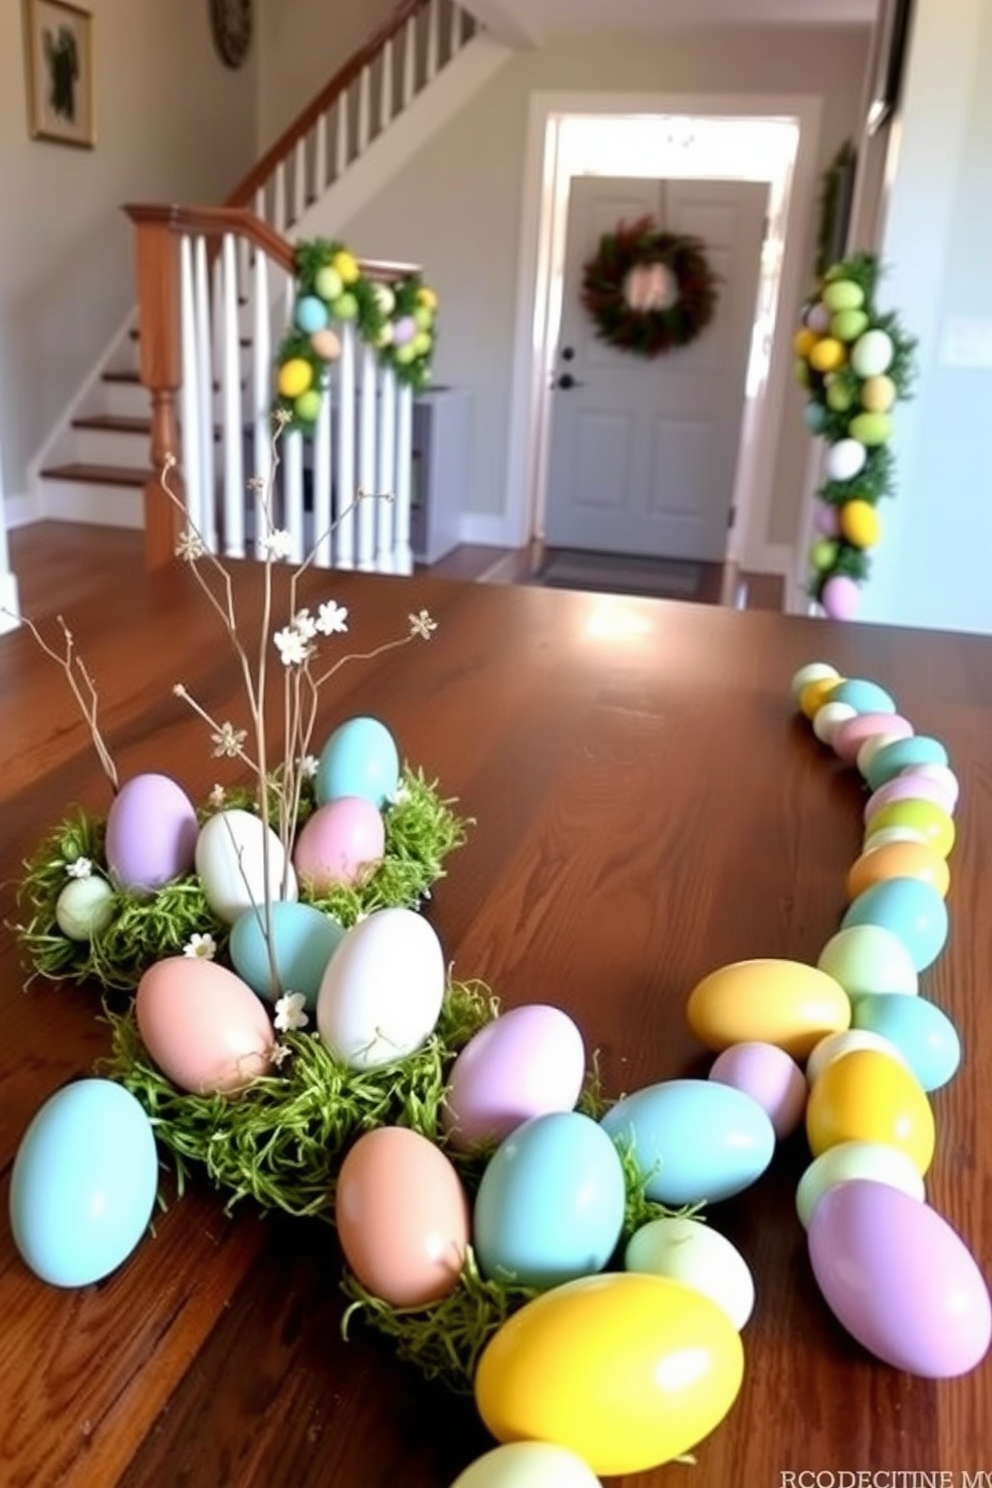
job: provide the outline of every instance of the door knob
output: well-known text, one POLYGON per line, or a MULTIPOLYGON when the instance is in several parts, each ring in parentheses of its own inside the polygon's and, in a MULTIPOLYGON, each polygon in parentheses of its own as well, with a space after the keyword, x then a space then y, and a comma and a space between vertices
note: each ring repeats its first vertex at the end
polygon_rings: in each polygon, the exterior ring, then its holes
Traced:
POLYGON ((565 372, 558 378, 556 386, 561 390, 569 390, 573 388, 583 386, 583 383, 577 379, 569 372, 565 372))

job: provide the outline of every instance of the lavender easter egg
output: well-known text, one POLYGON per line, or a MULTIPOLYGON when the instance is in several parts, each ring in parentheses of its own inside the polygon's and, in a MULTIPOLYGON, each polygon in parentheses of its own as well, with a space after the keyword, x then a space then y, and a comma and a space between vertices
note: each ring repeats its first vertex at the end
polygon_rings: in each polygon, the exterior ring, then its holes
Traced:
POLYGON ((192 869, 198 832, 196 810, 181 787, 169 777, 154 772, 133 777, 122 785, 109 809, 106 825, 106 857, 111 876, 121 886, 135 893, 152 893, 192 869))

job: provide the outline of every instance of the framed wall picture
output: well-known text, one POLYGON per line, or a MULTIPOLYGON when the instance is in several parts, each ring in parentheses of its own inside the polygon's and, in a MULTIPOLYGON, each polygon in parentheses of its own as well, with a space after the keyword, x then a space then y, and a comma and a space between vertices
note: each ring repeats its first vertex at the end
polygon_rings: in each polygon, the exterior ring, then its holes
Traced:
POLYGON ((65 0, 23 0, 23 16, 29 133, 32 138, 52 141, 91 149, 95 143, 95 99, 92 21, 91 13, 65 0))

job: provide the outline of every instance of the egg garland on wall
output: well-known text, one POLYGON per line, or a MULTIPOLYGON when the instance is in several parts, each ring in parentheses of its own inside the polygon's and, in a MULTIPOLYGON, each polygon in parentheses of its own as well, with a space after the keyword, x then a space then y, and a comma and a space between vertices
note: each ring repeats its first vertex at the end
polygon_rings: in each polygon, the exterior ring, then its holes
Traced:
POLYGON ((803 306, 802 323, 794 338, 797 379, 808 395, 804 418, 809 431, 826 442, 825 480, 817 494, 813 524, 816 534, 809 551, 809 592, 828 618, 848 621, 857 615, 860 586, 870 577, 870 554, 882 538, 881 500, 895 494, 894 460, 888 445, 893 429, 893 414, 898 401, 908 397, 914 372, 915 340, 905 333, 895 312, 879 312, 874 301, 880 272, 875 257, 858 253, 828 269, 816 292, 803 306))
POLYGON ((419 391, 429 384, 436 336, 437 294, 415 273, 388 283, 368 275, 357 257, 340 242, 317 239, 295 245, 296 292, 292 323, 285 333, 277 354, 275 410, 283 414, 289 427, 311 435, 316 427, 332 365, 340 359, 342 326, 353 325, 361 342, 374 349, 380 364, 393 370, 399 382, 419 391))

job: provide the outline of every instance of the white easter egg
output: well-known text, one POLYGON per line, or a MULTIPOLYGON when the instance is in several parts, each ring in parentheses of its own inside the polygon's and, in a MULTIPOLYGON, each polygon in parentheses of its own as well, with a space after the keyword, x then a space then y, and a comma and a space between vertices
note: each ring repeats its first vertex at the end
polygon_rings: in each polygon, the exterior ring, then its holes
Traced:
POLYGON ((474 1461, 456 1479, 450 1488, 600 1488, 600 1480, 584 1460, 569 1449, 550 1442, 518 1441, 500 1445, 474 1461))
POLYGON ((69 880, 60 892, 56 905, 55 915, 59 927, 68 939, 87 943, 107 927, 113 915, 113 888, 105 878, 96 874, 83 878, 69 880))
POLYGON ((793 700, 798 704, 801 694, 808 685, 815 681, 824 681, 835 678, 840 679, 840 675, 837 669, 829 663, 821 662, 812 662, 800 667, 794 674, 791 680, 790 689, 793 700))
POLYGON ((826 473, 830 480, 841 482, 851 480, 860 473, 866 463, 867 455, 865 446, 855 439, 845 438, 829 447, 826 456, 826 473))
POLYGON ((856 761, 859 773, 866 778, 872 760, 877 751, 903 736, 896 734, 877 733, 869 736, 860 746, 857 752, 856 761))
POLYGON ((866 378, 880 375, 886 371, 891 364, 895 352, 891 337, 885 332, 879 329, 866 331, 854 345, 851 352, 851 367, 859 377, 866 378))
POLYGON ((650 1221, 636 1230, 625 1248, 625 1270, 657 1274, 682 1283, 709 1297, 728 1317, 737 1331, 741 1330, 751 1315, 755 1298, 755 1288, 749 1267, 732 1243, 709 1224, 688 1217, 672 1216, 650 1221))
POLYGON ((857 715, 856 709, 848 703, 829 701, 818 709, 813 718, 813 732, 820 741, 828 746, 832 746, 834 733, 840 724, 857 715))
POLYGON ((898 1188, 922 1202, 925 1196, 924 1182, 917 1167, 906 1152, 887 1143, 853 1140, 836 1144, 820 1154, 804 1171, 796 1190, 796 1207, 801 1224, 807 1229, 816 1204, 825 1192, 837 1184, 857 1178, 868 1178, 898 1188))
POLYGON ((849 1029, 825 1037, 813 1049, 806 1063, 807 1082, 811 1087, 827 1067, 837 1059, 856 1050, 868 1049, 884 1054, 909 1068, 907 1061, 897 1046, 885 1037, 868 1029, 849 1029))
POLYGON ((220 920, 232 925, 247 909, 264 904, 267 894, 271 901, 296 900, 298 896, 296 875, 274 830, 263 823, 261 818, 246 810, 231 809, 216 813, 205 822, 198 836, 195 853, 196 871, 209 906, 220 920))
POLYGON ((402 1059, 421 1048, 434 1030, 441 1010, 446 982, 445 959, 438 937, 428 921, 411 909, 396 907, 374 911, 347 932, 325 971, 317 998, 317 1027, 324 1045, 353 1070, 375 1068, 402 1059))

